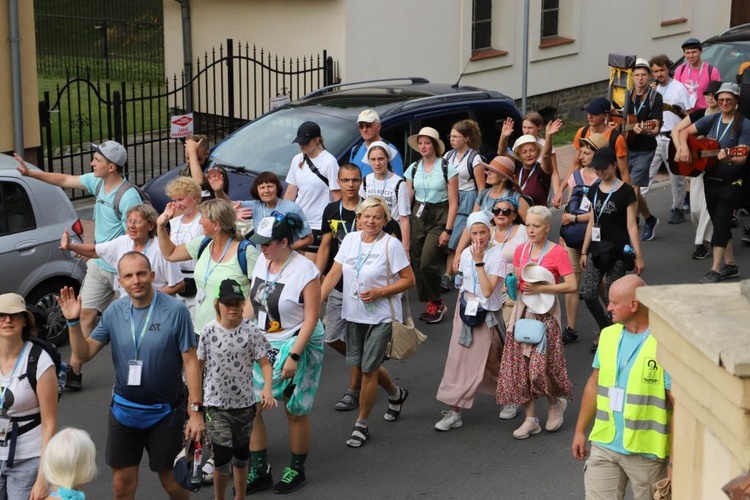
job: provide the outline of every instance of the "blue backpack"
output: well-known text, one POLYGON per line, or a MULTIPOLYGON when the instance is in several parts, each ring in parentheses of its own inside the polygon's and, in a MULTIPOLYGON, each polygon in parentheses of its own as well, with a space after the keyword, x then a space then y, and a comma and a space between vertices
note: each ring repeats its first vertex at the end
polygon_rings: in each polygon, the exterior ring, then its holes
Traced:
MULTIPOLYGON (((244 275, 247 276, 248 271, 246 251, 247 247, 253 244, 249 240, 245 239, 240 241, 239 246, 237 252, 237 256, 240 267, 244 275)), ((196 261, 199 259, 203 252, 207 247, 212 240, 212 239, 208 237, 204 237, 200 245, 197 256, 196 261)))

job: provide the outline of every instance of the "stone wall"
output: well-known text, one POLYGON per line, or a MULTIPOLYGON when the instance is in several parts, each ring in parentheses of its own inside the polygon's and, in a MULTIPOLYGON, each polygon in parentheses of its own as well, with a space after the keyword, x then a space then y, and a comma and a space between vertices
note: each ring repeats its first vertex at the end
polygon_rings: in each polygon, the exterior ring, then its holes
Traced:
MULTIPOLYGON (((554 92, 527 97, 527 107, 529 111, 533 110, 541 113, 545 120, 558 117, 568 121, 585 122, 585 113, 581 108, 594 97, 607 97, 608 79, 604 81, 588 84, 554 92)), ((520 109, 522 100, 518 99, 516 103, 520 109)))

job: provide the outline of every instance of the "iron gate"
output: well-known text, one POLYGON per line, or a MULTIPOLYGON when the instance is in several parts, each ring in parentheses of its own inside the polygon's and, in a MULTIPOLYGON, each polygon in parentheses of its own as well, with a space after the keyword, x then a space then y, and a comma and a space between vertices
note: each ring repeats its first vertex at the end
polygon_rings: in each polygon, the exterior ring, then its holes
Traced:
MULTIPOLYGON (((47 171, 80 175, 90 171, 91 144, 111 138, 123 144, 128 150, 128 179, 139 185, 183 162, 182 141, 170 138, 169 129, 171 115, 193 112, 195 133, 207 134, 212 145, 246 123, 269 110, 271 98, 284 95, 294 100, 312 91, 335 82, 334 61, 326 53, 298 58, 282 58, 255 47, 228 39, 227 43, 197 59, 195 74, 188 78, 176 75, 160 84, 101 84, 91 78, 89 72, 68 74, 64 83, 57 86, 54 97, 47 91, 40 105, 40 120, 42 136, 42 160, 39 166, 47 171)), ((69 193, 72 200, 89 196, 86 191, 74 190, 69 193)))

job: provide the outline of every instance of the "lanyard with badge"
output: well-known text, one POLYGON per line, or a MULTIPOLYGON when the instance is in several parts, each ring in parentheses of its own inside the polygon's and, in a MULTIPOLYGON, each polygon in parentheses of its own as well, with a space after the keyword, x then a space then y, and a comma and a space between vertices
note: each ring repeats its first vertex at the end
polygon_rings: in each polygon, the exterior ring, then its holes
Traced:
POLYGON ((365 290, 364 281, 360 279, 360 275, 363 268, 383 234, 382 230, 374 240, 367 254, 363 256, 362 246, 364 235, 362 232, 358 246, 357 258, 355 266, 356 277, 355 281, 351 284, 350 291, 351 296, 356 299, 359 299, 360 292, 365 290))
POLYGON ((638 344, 626 360, 624 364, 620 364, 620 353, 625 332, 624 328, 620 335, 615 361, 615 379, 614 386, 608 388, 609 406, 611 411, 622 412, 624 407, 625 392, 625 388, 621 386, 619 378, 622 369, 628 366, 639 352, 643 344, 650 334, 650 329, 647 329, 643 334, 638 344))
POLYGON ((277 275, 271 281, 270 276, 270 269, 272 262, 269 262, 266 272, 265 283, 265 287, 261 295, 260 304, 261 304, 261 308, 258 313, 258 321, 257 326, 265 331, 267 318, 267 309, 268 298, 284 271, 297 253, 292 251, 289 257, 277 275))
MULTIPOLYGON (((205 289, 208 285, 208 281, 210 276, 213 272, 223 260, 227 253, 233 240, 232 238, 229 238, 217 262, 211 268, 211 264, 213 260, 211 257, 211 253, 209 250, 208 256, 209 256, 204 277, 203 287, 198 289, 196 295, 195 299, 198 304, 201 304, 205 297, 205 289)), ((213 245, 213 240, 210 244, 213 245)))
POLYGON ((719 134, 721 122, 721 118, 720 116, 717 120, 716 131, 715 136, 717 137, 716 141, 720 143, 727 132, 731 127, 733 123, 734 119, 734 116, 729 122, 724 129, 724 131, 720 134, 719 134))
MULTIPOLYGON (((424 192, 424 196, 418 208, 416 213, 416 217, 421 217, 424 209, 427 202, 427 198, 429 194, 430 186, 430 179, 427 175, 425 171, 424 161, 422 159, 420 163, 422 167, 422 180, 424 192)), ((436 165, 437 161, 433 165, 433 172, 436 165)))
POLYGON ((9 376, 7 385, 0 390, 0 446, 5 446, 12 430, 12 420, 7 414, 9 407, 13 402, 11 398, 10 403, 6 407, 6 400, 5 396, 8 388, 12 381, 21 361, 24 357, 26 346, 25 343, 17 358, 13 368, 9 376))
POLYGON ((539 163, 537 162, 531 170, 528 176, 527 177, 525 182, 522 181, 523 175, 522 177, 523 172, 525 169, 523 167, 519 173, 519 183, 522 192, 524 191, 530 179, 533 175, 539 163))
POLYGON ((598 188, 594 195, 593 207, 594 215, 594 219, 595 224, 592 228, 592 241, 599 242, 601 241, 601 227, 599 226, 599 222, 610 199, 612 195, 616 190, 619 184, 619 179, 616 180, 612 188, 609 192, 606 198, 600 207, 597 214, 596 205, 600 189, 598 188))
POLYGON ((143 361, 138 359, 139 351, 142 345, 144 337, 151 319, 158 293, 154 290, 154 296, 143 323, 143 326, 138 337, 136 337, 136 330, 134 312, 134 307, 131 301, 130 306, 130 324, 131 334, 134 346, 134 359, 128 362, 128 375, 127 386, 140 386, 141 384, 143 361))
MULTIPOLYGON (((472 266, 472 275, 473 281, 472 298, 469 299, 465 299, 466 303, 464 314, 468 316, 476 316, 481 301, 477 297, 477 286, 479 283, 478 273, 478 269, 476 266, 472 266)), ((489 249, 489 244, 485 246, 485 251, 489 249)), ((508 232, 510 234, 510 228, 508 232)), ((507 234, 506 239, 507 241, 507 234)))

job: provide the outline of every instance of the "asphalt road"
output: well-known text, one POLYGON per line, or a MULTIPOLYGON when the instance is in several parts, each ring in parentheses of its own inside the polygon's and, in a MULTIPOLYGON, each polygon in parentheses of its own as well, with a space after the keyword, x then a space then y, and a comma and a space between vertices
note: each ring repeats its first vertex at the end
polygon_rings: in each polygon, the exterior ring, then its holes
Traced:
MULTIPOLYGON (((579 499, 583 497, 583 464, 572 457, 570 447, 582 389, 589 375, 592 358, 589 349, 596 324, 582 303, 579 315, 580 342, 566 347, 566 356, 575 399, 569 406, 563 427, 554 434, 544 432, 521 442, 512 438, 512 431, 523 422, 521 416, 511 421, 499 420, 494 397, 478 396, 473 409, 463 412, 463 427, 442 434, 432 429, 445 407, 435 399, 447 352, 451 322, 447 315, 441 324, 422 328, 430 336, 415 358, 404 362, 388 362, 387 366, 398 383, 411 392, 399 421, 392 423, 381 419, 387 407, 386 395, 381 391, 370 421, 371 438, 362 449, 350 449, 345 444, 356 418, 356 413, 337 412, 332 409, 346 387, 348 373, 342 357, 328 348, 321 383, 311 417, 313 433, 312 444, 306 468, 307 484, 295 494, 296 498, 400 499, 437 498, 579 499)), ((88 430, 97 445, 99 474, 95 481, 84 488, 88 498, 111 498, 111 471, 103 463, 107 416, 113 380, 110 352, 107 347, 97 358, 84 367, 83 392, 65 394, 60 402, 59 427, 74 426, 88 430)), ((671 192, 667 184, 652 190, 648 197, 652 210, 661 220, 655 240, 642 244, 647 269, 642 277, 650 284, 695 283, 710 269, 710 260, 691 261, 694 230, 689 222, 672 226, 667 224, 671 192)), ((266 414, 269 433, 269 457, 277 481, 289 460, 288 433, 283 411, 278 409, 266 414)), ((137 499, 164 498, 157 477, 149 471, 144 455, 137 499)), ((737 245, 736 259, 745 278, 750 277, 750 248, 737 245)), ((199 499, 213 498, 213 489, 206 488, 192 497, 199 499)), ((546 420, 547 403, 538 404, 541 423, 546 420)), ((422 310, 412 295, 412 310, 422 310)), ((455 301, 456 295, 454 291, 446 297, 449 302, 455 301)), ((740 218, 740 225, 750 224, 750 218, 740 218)), ((272 492, 261 492, 257 496, 272 497, 272 492)), ((560 223, 558 211, 553 227, 560 223)), ((739 243, 739 230, 734 231, 739 243)), ((712 285, 705 285, 708 294, 712 285)))

